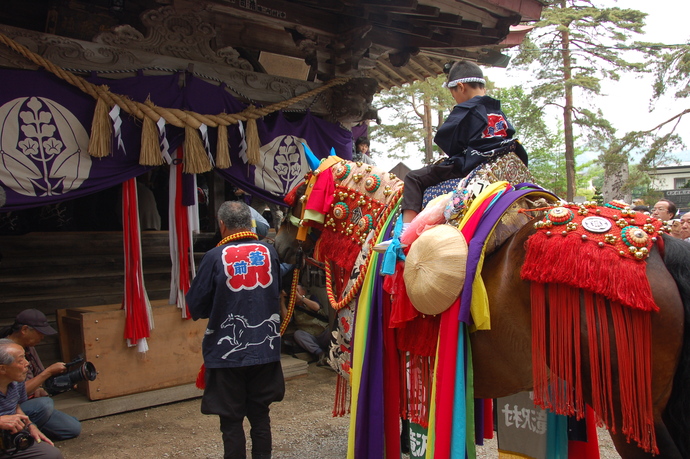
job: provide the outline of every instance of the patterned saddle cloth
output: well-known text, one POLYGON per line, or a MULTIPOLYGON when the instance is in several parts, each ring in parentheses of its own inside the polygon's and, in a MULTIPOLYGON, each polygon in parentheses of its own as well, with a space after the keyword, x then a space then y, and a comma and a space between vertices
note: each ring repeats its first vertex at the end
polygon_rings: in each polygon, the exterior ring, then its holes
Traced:
POLYGON ((449 193, 463 186, 463 182, 466 182, 464 188, 469 188, 475 181, 482 180, 486 182, 491 183, 504 180, 512 184, 525 183, 534 183, 534 179, 525 165, 516 154, 512 152, 491 160, 475 168, 467 177, 451 179, 430 187, 425 190, 423 198, 423 209, 432 200, 441 195, 449 193))
MULTIPOLYGON (((473 170, 467 177, 448 180, 428 188, 424 193, 423 208, 436 197, 456 190, 471 189, 475 183, 481 181, 491 183, 499 181, 506 181, 513 185, 521 183, 533 183, 534 179, 525 165, 515 153, 508 153, 485 163, 473 170)), ((496 250, 502 243, 529 220, 529 216, 516 212, 520 208, 532 208, 541 206, 533 203, 527 198, 519 198, 503 216, 495 228, 486 244, 486 253, 489 254, 496 250)), ((455 217, 461 218, 456 208, 451 214, 455 213, 455 217)), ((451 221, 455 220, 451 216, 451 221)))

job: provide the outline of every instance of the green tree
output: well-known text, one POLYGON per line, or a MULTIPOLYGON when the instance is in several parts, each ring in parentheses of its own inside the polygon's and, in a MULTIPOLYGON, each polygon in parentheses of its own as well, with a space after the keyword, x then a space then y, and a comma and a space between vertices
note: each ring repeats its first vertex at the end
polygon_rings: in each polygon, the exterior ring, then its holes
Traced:
MULTIPOLYGON (((372 128, 372 136, 392 147, 387 156, 403 159, 407 157, 406 148, 411 145, 425 152, 425 160, 427 164, 442 153, 433 143, 433 137, 438 127, 442 124, 455 103, 448 90, 442 87, 444 76, 399 88, 394 88, 379 95, 376 102, 377 106, 387 109, 392 122, 372 128)), ((563 138, 562 127, 554 132, 547 126, 542 109, 522 87, 495 88, 491 82, 487 82, 488 94, 500 100, 504 111, 515 128, 518 136, 528 153, 530 170, 534 176, 537 183, 561 196, 565 196, 566 189, 563 138)), ((586 182, 579 185, 587 186, 586 182)))
MULTIPOLYGON (((661 96, 671 91, 674 91, 674 97, 678 99, 688 99, 690 96, 690 42, 682 45, 671 45, 665 46, 657 44, 647 43, 642 43, 638 45, 641 47, 648 47, 656 57, 654 92, 652 102, 658 101, 661 96)), ((670 123, 674 123, 672 134, 678 121, 690 112, 690 108, 681 111, 656 127, 657 129, 670 123)))
POLYGON ((408 148, 419 151, 424 153, 424 162, 428 164, 440 153, 438 148, 433 144, 433 137, 437 129, 443 122, 455 103, 448 90, 442 87, 445 76, 420 81, 399 87, 395 87, 377 96, 375 103, 383 113, 389 116, 390 123, 374 126, 371 130, 371 135, 379 141, 386 143, 393 149, 387 153, 390 158, 405 159, 409 157, 408 148))
MULTIPOLYGON (((672 93, 673 98, 687 100, 690 96, 690 42, 682 45, 667 45, 656 43, 637 43, 637 47, 647 49, 654 58, 653 65, 655 74, 654 89, 652 100, 653 105, 660 102, 662 96, 672 93)), ((679 135, 676 133, 680 120, 690 112, 690 108, 686 108, 648 130, 632 132, 628 134, 624 140, 635 148, 645 151, 639 163, 639 167, 642 172, 653 170, 656 166, 677 160, 672 152, 685 147, 679 135)))
MULTIPOLYGON (((490 91, 490 95, 500 100, 503 110, 508 116, 516 131, 516 137, 520 139, 528 154, 530 171, 535 179, 536 183, 562 197, 566 196, 567 188, 564 149, 564 132, 560 122, 554 131, 548 127, 543 109, 530 94, 526 92, 522 86, 513 86, 506 88, 498 88, 490 91)), ((589 188, 591 179, 595 176, 602 173, 600 168, 595 167, 590 163, 578 163, 576 173, 578 195, 592 194, 592 191, 584 191, 589 188)), ((575 158, 586 153, 582 148, 575 148, 575 158)))
POLYGON ((543 110, 521 86, 512 86, 507 88, 498 88, 490 92, 491 96, 501 101, 502 110, 506 113, 516 131, 516 135, 528 153, 529 169, 538 184, 560 196, 564 196, 565 190, 565 164, 563 158, 563 140, 562 131, 553 133, 545 122, 543 110))
POLYGON ((571 201, 576 193, 575 140, 575 126, 583 127, 583 133, 599 132, 601 137, 614 137, 615 131, 598 110, 587 109, 587 97, 600 94, 602 79, 618 80, 621 71, 648 71, 643 63, 627 61, 624 57, 624 51, 632 48, 631 36, 641 34, 646 14, 636 10, 616 8, 597 8, 589 0, 550 0, 534 30, 522 45, 516 63, 524 68, 534 68, 534 85, 530 94, 547 105, 553 105, 562 110, 563 120, 567 189, 566 198, 571 201))

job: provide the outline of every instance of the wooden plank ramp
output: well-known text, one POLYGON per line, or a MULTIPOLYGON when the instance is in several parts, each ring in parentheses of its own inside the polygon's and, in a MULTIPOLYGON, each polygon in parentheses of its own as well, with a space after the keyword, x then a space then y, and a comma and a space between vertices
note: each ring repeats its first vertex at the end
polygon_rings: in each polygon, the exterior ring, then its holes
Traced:
MULTIPOLYGON (((81 420, 85 420, 107 416, 124 412, 137 410, 201 397, 203 393, 193 383, 183 385, 107 399, 94 401, 89 401, 86 396, 74 390, 69 391, 53 397, 56 408, 81 420)), ((282 355, 281 362, 285 379, 292 379, 307 375, 308 371, 308 363, 304 360, 287 355, 282 355)))

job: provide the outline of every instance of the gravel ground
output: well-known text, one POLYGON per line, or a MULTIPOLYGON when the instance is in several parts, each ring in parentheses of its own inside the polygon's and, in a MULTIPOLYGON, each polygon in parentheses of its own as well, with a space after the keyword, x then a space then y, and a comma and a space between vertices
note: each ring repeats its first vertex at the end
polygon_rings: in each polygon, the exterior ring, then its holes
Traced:
MULTIPOLYGON (((79 459, 116 458, 221 458, 223 451, 217 416, 204 416, 199 412, 200 398, 91 420, 83 421, 83 433, 79 438, 57 443, 65 458, 79 459)), ((332 411, 336 375, 332 370, 309 364, 309 375, 286 381, 286 400, 272 405, 271 410, 274 458, 325 458, 340 459, 346 457, 349 417, 333 418, 332 411)), ((605 430, 599 432, 601 459, 619 458, 612 445, 605 430)), ((495 440, 489 440, 484 447, 478 447, 477 458, 498 458, 495 440)))

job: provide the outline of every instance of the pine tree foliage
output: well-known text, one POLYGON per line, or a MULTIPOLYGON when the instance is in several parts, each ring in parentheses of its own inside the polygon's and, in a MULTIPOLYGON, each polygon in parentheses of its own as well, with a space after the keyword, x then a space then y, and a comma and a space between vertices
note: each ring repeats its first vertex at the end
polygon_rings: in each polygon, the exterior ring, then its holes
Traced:
POLYGON ((444 75, 400 87, 395 87, 378 95, 375 102, 380 111, 390 120, 390 124, 384 124, 372 127, 371 132, 371 137, 388 145, 391 150, 384 152, 387 156, 403 160, 412 155, 423 157, 426 164, 443 155, 433 142, 433 137, 438 129, 452 109, 455 103, 448 90, 441 86, 446 79, 444 75))
POLYGON ((575 159, 576 126, 585 140, 593 137, 614 139, 615 130, 603 117, 600 111, 592 108, 596 96, 601 94, 601 82, 605 79, 617 81, 623 71, 643 72, 650 71, 643 62, 629 60, 629 51, 635 49, 632 37, 643 32, 645 13, 636 10, 619 8, 599 8, 590 0, 550 0, 543 11, 542 17, 523 44, 514 64, 534 70, 534 83, 530 91, 533 97, 545 104, 558 107, 563 112, 567 190, 567 199, 571 200, 576 192, 575 159))
MULTIPOLYGON (((663 95, 670 95, 677 99, 690 99, 690 42, 680 45, 673 44, 665 45, 657 43, 637 43, 638 47, 648 49, 649 54, 653 56, 655 78, 653 89, 652 105, 659 103, 663 95)), ((643 146, 645 153, 640 161, 639 165, 642 170, 652 170, 658 165, 665 164, 677 160, 670 152, 686 147, 677 133, 678 125, 682 118, 690 113, 690 108, 686 108, 646 130, 628 133, 625 140, 638 147, 643 146)))

